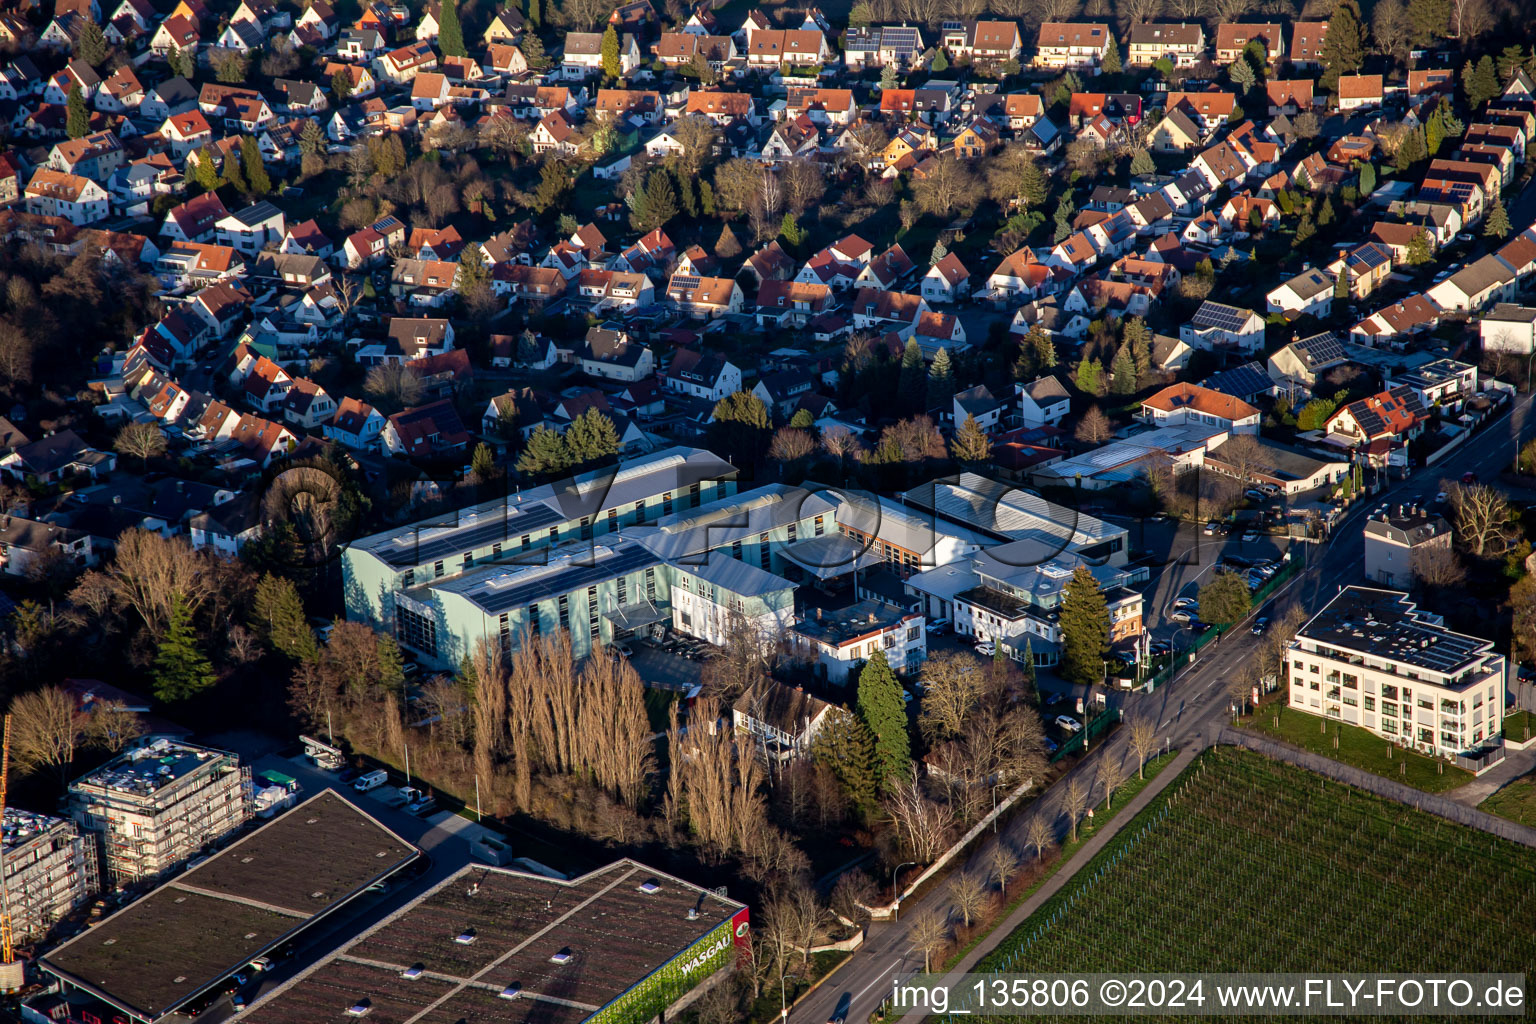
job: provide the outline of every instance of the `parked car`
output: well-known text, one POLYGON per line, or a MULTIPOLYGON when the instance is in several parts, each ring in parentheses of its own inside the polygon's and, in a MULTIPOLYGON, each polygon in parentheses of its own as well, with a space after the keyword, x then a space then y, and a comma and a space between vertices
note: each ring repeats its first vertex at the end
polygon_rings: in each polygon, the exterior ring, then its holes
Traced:
POLYGON ((238 1013, 244 1010, 248 1004, 246 999, 243 994, 236 992, 231 997, 231 1003, 233 1012, 238 1013))
POLYGON ((1256 531, 1249 530, 1243 534, 1241 540, 1245 543, 1251 543, 1258 540, 1258 535, 1256 531))
POLYGON ((1219 524, 1215 521, 1210 521, 1205 525, 1204 530, 1205 535, 1212 536, 1216 534, 1219 528, 1219 524))
POLYGON ((1476 473, 1472 471, 1467 471, 1462 475, 1461 482, 1468 485, 1477 483, 1478 477, 1476 473))
POLYGON ((1046 695, 1043 702, 1043 706, 1048 708, 1058 703, 1064 699, 1064 695, 1060 692, 1052 693, 1046 695))
POLYGON ((1267 500, 1267 495, 1256 488, 1251 488, 1244 491, 1244 497, 1252 500, 1261 502, 1267 500))
POLYGON ((983 640, 975 645, 975 651, 980 654, 985 655, 993 655, 996 651, 995 643, 991 640, 983 640))
POLYGON ((1074 734, 1083 728, 1082 723, 1066 715, 1059 715, 1055 720, 1057 725, 1069 734, 1074 734))
POLYGON ((941 636, 947 633, 950 625, 950 619, 941 617, 933 620, 927 624, 925 628, 927 633, 934 636, 941 636))
POLYGON ((1186 623, 1190 623, 1194 620, 1194 616, 1190 610, 1186 609, 1179 609, 1174 612, 1170 618, 1174 621, 1186 623))

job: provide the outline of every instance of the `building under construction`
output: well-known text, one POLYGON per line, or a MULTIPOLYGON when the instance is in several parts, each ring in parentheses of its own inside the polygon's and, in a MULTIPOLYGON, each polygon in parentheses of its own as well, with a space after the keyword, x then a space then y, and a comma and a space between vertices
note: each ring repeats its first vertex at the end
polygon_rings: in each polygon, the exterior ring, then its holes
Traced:
POLYGON ((235 754, 161 739, 125 753, 69 786, 69 814, 82 830, 97 836, 104 878, 119 887, 158 876, 197 853, 202 846, 239 828, 251 815, 251 786, 248 769, 241 767, 235 754))
POLYGON ((40 940, 57 921, 74 910, 98 890, 97 854, 94 847, 72 821, 7 807, 3 817, 3 845, 4 879, 14 940, 23 944, 40 940))

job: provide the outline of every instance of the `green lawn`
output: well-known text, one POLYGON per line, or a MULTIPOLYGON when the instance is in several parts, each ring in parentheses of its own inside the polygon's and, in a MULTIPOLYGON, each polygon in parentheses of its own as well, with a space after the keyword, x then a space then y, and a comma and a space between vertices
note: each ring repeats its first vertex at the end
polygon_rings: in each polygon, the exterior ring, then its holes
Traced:
POLYGON ((645 689, 644 694, 644 701, 650 727, 656 732, 664 732, 669 726, 669 709, 678 696, 674 691, 658 689, 645 689))
POLYGON ((1162 973, 1182 971, 1525 971, 1536 958, 1536 934, 1519 898, 1462 900, 1454 928, 1427 925, 1445 916, 1447 893, 1525 893, 1536 883, 1536 851, 1454 824, 1249 751, 1219 746, 1203 754, 1191 767, 977 968, 981 971, 1048 973, 1063 971, 1162 973))
POLYGON ((1475 778, 1471 773, 1438 760, 1397 748, 1383 739, 1362 728, 1327 719, 1276 704, 1264 706, 1255 716, 1242 721, 1244 725, 1277 739, 1384 777, 1391 778, 1427 792, 1442 792, 1460 787, 1475 778), (1334 747, 1334 737, 1338 737, 1338 748, 1334 747))
POLYGON ((1518 742, 1524 742, 1536 733, 1536 716, 1527 711, 1518 711, 1506 716, 1502 724, 1502 731, 1506 739, 1518 742))
POLYGON ((1525 825, 1536 826, 1536 773, 1531 773, 1517 779, 1501 788, 1479 805, 1480 810, 1525 825))

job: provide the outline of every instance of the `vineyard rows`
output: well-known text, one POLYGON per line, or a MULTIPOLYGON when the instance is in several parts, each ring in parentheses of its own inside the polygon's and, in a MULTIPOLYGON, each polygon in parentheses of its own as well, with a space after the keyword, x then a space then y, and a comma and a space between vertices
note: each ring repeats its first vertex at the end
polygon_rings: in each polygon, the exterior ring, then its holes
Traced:
POLYGON ((1206 752, 1064 890, 1045 904, 980 965, 977 970, 1026 973, 1083 972, 1525 971, 1536 961, 1536 928, 1523 913, 1524 895, 1536 887, 1536 851, 1416 811, 1248 751, 1222 746, 1206 752))

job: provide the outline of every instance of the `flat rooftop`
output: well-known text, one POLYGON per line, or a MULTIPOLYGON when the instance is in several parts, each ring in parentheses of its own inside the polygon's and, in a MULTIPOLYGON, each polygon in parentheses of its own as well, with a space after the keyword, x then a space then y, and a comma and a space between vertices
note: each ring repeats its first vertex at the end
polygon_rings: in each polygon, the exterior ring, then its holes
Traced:
POLYGON ((367 1000, 368 1018, 396 1024, 575 1024, 590 1017, 744 909, 742 904, 626 859, 570 881, 476 865, 467 866, 421 897, 264 998, 244 1015, 255 1024, 340 1024, 357 1018, 347 1011, 367 1000), (511 985, 520 986, 517 1000, 500 996, 511 985), (409 979, 402 975, 415 967, 420 975, 409 979))
POLYGON ((965 471, 956 478, 937 479, 904 492, 901 498, 903 504, 931 511, 939 516, 1005 540, 1035 540, 1058 549, 1068 543, 1084 546, 1127 534, 1125 528, 1107 523, 1074 509, 1053 503, 1031 491, 965 471))
POLYGON ((1469 667, 1491 651, 1491 641, 1455 633, 1424 619, 1404 593, 1394 591, 1352 586, 1343 590, 1298 631, 1298 636, 1337 649, 1379 657, 1450 676, 1469 667))
POLYGON ((66 819, 5 806, 3 813, 3 826, 0 826, 0 832, 3 836, 3 848, 6 853, 26 845, 56 828, 68 824, 66 819))
POLYGON ((168 1013, 417 857, 420 852, 329 788, 282 815, 41 958, 43 967, 56 976, 146 1020, 153 1020, 168 1013))
POLYGON ((517 492, 511 496, 440 514, 434 517, 355 540, 348 546, 371 554, 391 566, 403 569, 442 560, 500 542, 517 543, 524 534, 535 534, 580 518, 597 516, 670 491, 683 495, 693 483, 734 479, 735 468, 707 450, 675 446, 616 466, 595 469, 563 480, 517 492))
POLYGON ((203 767, 232 762, 234 755, 222 751, 164 739, 160 739, 121 755, 73 783, 72 788, 84 787, 104 789, 128 796, 147 796, 198 773, 203 767))
POLYGON ((821 611, 819 618, 815 612, 803 618, 792 628, 796 633, 833 646, 841 646, 858 638, 888 629, 915 615, 898 606, 870 600, 862 600, 837 610, 821 611))

